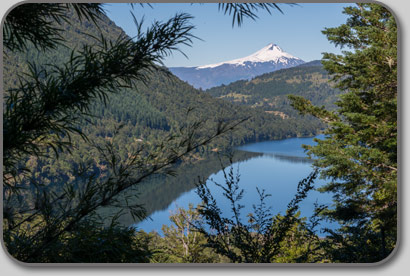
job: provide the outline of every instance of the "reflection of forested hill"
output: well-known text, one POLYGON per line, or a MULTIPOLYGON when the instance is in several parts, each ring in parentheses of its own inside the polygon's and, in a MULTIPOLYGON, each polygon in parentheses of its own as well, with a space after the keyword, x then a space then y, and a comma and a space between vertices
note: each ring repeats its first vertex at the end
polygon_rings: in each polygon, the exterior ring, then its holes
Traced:
POLYGON ((285 161, 292 163, 313 163, 313 161, 312 160, 307 158, 308 157, 292 156, 280 154, 273 154, 265 153, 264 155, 272 156, 273 157, 280 160, 285 161))
MULTIPOLYGON (((149 215, 157 211, 164 210, 176 199, 182 194, 195 188, 199 177, 206 179, 211 175, 216 173, 221 170, 221 164, 217 154, 211 154, 205 158, 194 163, 184 164, 176 169, 177 176, 173 176, 157 175, 146 181, 135 190, 126 193, 123 197, 129 197, 134 193, 139 195, 135 203, 142 204, 149 215)), ((238 162, 245 161, 256 156, 261 156, 261 153, 256 153, 240 151, 236 151, 233 157, 233 162, 238 162)), ((124 225, 128 226, 136 222, 128 212, 118 220, 124 225)), ((116 208, 107 208, 100 211, 105 216, 111 215, 118 211, 116 208)), ((229 164, 226 158, 221 158, 224 166, 228 166, 229 164)))

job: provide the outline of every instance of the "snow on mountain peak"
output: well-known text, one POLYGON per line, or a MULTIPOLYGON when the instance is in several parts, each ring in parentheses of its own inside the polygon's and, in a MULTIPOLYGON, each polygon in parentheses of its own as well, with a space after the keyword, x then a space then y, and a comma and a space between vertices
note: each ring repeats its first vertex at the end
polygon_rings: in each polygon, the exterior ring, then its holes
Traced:
POLYGON ((281 52, 283 52, 283 51, 277 44, 271 43, 269 44, 261 50, 267 50, 265 51, 272 50, 277 50, 281 52))
POLYGON ((288 59, 292 59, 301 60, 301 59, 283 51, 277 44, 271 43, 266 46, 260 50, 246 57, 232 60, 230 61, 222 62, 214 64, 206 65, 197 67, 197 69, 212 68, 220 66, 224 64, 243 65, 247 62, 270 62, 279 63, 281 62, 287 64, 288 59))

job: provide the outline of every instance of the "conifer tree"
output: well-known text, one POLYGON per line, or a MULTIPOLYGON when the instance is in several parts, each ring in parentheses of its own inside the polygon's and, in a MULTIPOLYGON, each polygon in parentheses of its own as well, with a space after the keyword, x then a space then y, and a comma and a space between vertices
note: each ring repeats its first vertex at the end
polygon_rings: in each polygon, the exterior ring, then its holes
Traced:
POLYGON ((391 12, 379 4, 363 4, 345 8, 343 12, 349 16, 346 23, 336 28, 326 28, 323 32, 331 43, 348 49, 341 55, 325 53, 322 62, 326 70, 332 75, 335 86, 345 92, 336 104, 338 107, 336 111, 329 111, 322 107, 317 107, 301 97, 291 96, 293 106, 303 114, 312 114, 328 124, 324 140, 317 140, 317 146, 305 146, 309 154, 314 160, 314 165, 320 169, 321 176, 329 181, 320 191, 333 193, 335 206, 324 213, 326 217, 339 222, 341 226, 337 231, 330 231, 332 244, 330 253, 334 262, 376 262, 388 256, 395 246, 397 224, 397 25, 391 12))

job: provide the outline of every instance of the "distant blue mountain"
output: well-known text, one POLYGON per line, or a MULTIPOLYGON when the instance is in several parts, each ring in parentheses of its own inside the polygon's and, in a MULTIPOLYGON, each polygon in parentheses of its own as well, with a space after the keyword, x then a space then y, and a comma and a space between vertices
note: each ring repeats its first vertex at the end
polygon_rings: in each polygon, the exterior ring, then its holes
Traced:
POLYGON ((228 84, 235 81, 243 79, 250 79, 259 75, 282 69, 296 66, 305 63, 303 60, 283 51, 278 45, 271 43, 253 54, 246 57, 224 62, 202 66, 194 67, 170 67, 169 70, 180 79, 185 81, 197 88, 207 89, 224 84, 228 84))

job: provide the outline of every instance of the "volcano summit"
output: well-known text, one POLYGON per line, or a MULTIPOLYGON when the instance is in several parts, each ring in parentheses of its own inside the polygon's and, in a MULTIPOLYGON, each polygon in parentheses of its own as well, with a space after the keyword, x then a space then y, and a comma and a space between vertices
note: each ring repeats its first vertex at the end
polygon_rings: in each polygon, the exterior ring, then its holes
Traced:
POLYGON ((250 55, 245 57, 223 62, 201 66, 193 67, 170 67, 169 70, 175 75, 181 79, 188 82, 196 88, 206 89, 224 84, 228 84, 234 81, 245 79, 250 79, 259 75, 281 69, 293 67, 305 63, 303 60, 284 51, 277 45, 272 43, 271 43, 258 51, 250 55))

